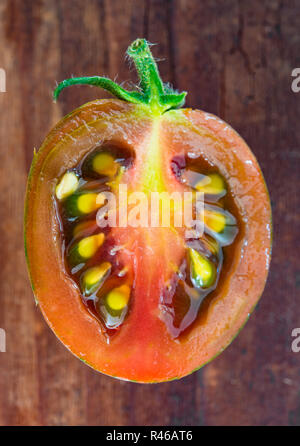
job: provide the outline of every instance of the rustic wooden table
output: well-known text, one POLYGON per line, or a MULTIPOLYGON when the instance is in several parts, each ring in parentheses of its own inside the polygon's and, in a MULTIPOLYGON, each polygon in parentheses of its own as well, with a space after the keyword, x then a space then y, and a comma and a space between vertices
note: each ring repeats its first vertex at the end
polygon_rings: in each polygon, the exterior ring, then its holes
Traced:
POLYGON ((0 425, 7 425, 245 425, 300 425, 300 355, 291 351, 291 329, 300 326, 300 306, 296 296, 300 286, 299 243, 299 161, 300 132, 299 119, 300 95, 291 91, 291 70, 300 65, 300 1, 266 1, 168 0, 0 0, 0 65, 6 72, 6 93, 0 93, 0 214, 0 247, 0 326, 7 332, 7 353, 0 353, 0 425), (274 249, 270 275, 262 300, 241 334, 223 354, 201 370, 179 381, 156 385, 142 385, 118 381, 94 372, 71 355, 57 340, 45 323, 34 303, 25 265, 22 230, 24 194, 27 174, 32 158, 34 147, 38 147, 49 130, 58 119, 79 105, 102 95, 98 89, 79 87, 66 91, 57 105, 52 102, 51 93, 56 82, 72 75, 104 74, 123 82, 133 77, 124 61, 124 53, 130 41, 143 36, 159 44, 154 49, 156 57, 161 58, 160 70, 163 77, 181 90, 188 90, 187 104, 217 114, 230 123, 246 139, 261 164, 271 195, 274 217, 274 249))

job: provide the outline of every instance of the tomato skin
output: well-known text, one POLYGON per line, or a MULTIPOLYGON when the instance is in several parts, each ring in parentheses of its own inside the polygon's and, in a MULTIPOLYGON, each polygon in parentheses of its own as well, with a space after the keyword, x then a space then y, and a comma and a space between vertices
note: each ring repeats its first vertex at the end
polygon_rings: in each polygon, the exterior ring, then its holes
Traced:
MULTIPOLYGON (((71 352, 98 371, 122 379, 143 382, 160 382, 183 377, 207 363, 225 348, 244 324, 263 291, 268 271, 271 251, 271 208, 265 183, 257 162, 249 147, 235 131, 219 118, 201 111, 186 109, 169 111, 158 117, 143 105, 130 104, 120 100, 97 100, 84 105, 61 120, 50 133, 34 158, 27 185, 25 212, 25 245, 32 286, 38 303, 47 322, 58 337, 71 352), (157 271, 167 274, 165 258, 172 256, 175 263, 183 247, 169 234, 165 234, 166 240, 162 245, 159 231, 149 231, 146 237, 138 231, 124 232, 125 237, 132 236, 137 242, 134 254, 136 279, 135 290, 135 310, 125 322, 120 332, 108 345, 97 320, 86 310, 77 287, 66 273, 60 245, 60 231, 53 204, 53 194, 57 180, 67 169, 72 167, 100 141, 107 140, 122 144, 136 151, 136 167, 131 180, 134 188, 149 180, 141 173, 149 158, 149 146, 155 128, 158 133, 159 151, 156 155, 162 162, 165 181, 170 186, 175 186, 167 166, 171 157, 179 153, 195 150, 207 158, 218 167, 228 182, 245 222, 245 234, 238 243, 236 254, 222 289, 222 296, 217 296, 211 304, 204 324, 195 325, 183 342, 173 341, 158 315, 158 302, 161 284, 157 277, 157 271), (152 256, 144 254, 149 246, 156 255, 152 256)), ((133 257, 123 259, 130 263, 133 257)))

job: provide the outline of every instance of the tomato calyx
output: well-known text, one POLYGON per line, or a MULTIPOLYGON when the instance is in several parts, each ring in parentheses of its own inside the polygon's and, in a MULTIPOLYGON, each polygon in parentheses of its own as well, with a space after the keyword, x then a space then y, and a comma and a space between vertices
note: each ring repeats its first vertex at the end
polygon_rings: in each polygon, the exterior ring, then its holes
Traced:
POLYGON ((108 91, 118 98, 125 101, 137 104, 148 106, 154 114, 161 114, 169 110, 179 108, 183 106, 185 102, 186 92, 179 93, 168 84, 164 84, 160 77, 157 65, 153 57, 149 47, 149 43, 144 39, 137 39, 131 44, 127 50, 127 55, 133 62, 137 71, 140 82, 139 91, 128 91, 108 78, 97 76, 69 78, 59 83, 54 92, 54 100, 56 101, 62 90, 68 86, 77 85, 93 85, 104 89, 108 91))

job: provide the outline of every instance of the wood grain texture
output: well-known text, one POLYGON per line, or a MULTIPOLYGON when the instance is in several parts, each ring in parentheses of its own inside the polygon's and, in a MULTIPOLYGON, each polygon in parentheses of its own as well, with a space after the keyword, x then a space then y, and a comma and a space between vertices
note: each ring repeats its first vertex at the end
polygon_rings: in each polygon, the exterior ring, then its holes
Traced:
POLYGON ((300 326, 299 288, 300 284, 299 248, 299 180, 300 134, 299 117, 300 95, 291 91, 291 70, 300 66, 300 1, 272 1, 148 0, 0 0, 0 67, 5 69, 7 77, 7 93, 0 93, 0 226, 0 326, 7 331, 7 353, 0 353, 0 425, 289 425, 300 425, 300 355, 291 351, 291 330, 300 326), (177 382, 154 385, 142 385, 118 381, 94 372, 71 355, 57 340, 48 328, 34 302, 26 271, 22 236, 23 204, 26 180, 34 148, 39 146, 49 130, 60 117, 80 105, 99 96, 109 96, 93 88, 81 87, 65 90, 58 104, 53 104, 50 94, 56 82, 72 75, 104 74, 123 82, 136 78, 124 62, 124 53, 130 41, 143 36, 159 44, 154 48, 155 56, 161 60, 160 70, 163 77, 179 89, 188 91, 187 104, 219 115, 230 123, 247 141, 260 162, 271 194, 274 222, 274 247, 270 276, 261 302, 240 335, 224 353, 203 369, 177 382))

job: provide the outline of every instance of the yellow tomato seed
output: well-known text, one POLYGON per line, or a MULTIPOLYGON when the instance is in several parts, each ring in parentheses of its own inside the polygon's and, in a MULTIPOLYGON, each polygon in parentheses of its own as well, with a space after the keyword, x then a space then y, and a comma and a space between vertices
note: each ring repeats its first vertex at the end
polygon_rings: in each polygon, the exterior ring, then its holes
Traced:
POLYGON ((195 188, 199 191, 206 193, 206 194, 217 195, 221 193, 225 190, 225 186, 223 178, 218 174, 214 173, 208 175, 202 180, 198 182, 195 186, 195 188))
POLYGON ((77 206, 79 211, 85 214, 86 214, 90 213, 94 211, 99 207, 97 203, 97 194, 93 193, 86 193, 88 194, 83 194, 78 197, 77 206))
POLYGON ((127 285, 122 285, 122 286, 115 288, 108 293, 106 300, 107 305, 113 310, 118 311, 122 310, 128 303, 130 295, 130 287, 127 285))
POLYGON ((56 197, 60 200, 61 200, 71 195, 76 191, 78 187, 79 181, 75 173, 73 172, 66 172, 56 187, 56 197))
POLYGON ((189 253, 192 264, 192 273, 194 278, 200 285, 204 287, 209 286, 213 282, 215 275, 215 269, 213 264, 198 252, 190 247, 189 253))
POLYGON ((118 165, 110 154, 104 153, 98 153, 93 160, 93 170, 99 174, 109 176, 113 176, 117 173, 118 165))
POLYGON ((93 256, 101 245, 103 244, 104 240, 105 237, 103 233, 87 237, 81 240, 78 244, 78 252, 81 257, 85 258, 89 258, 93 256))
POLYGON ((223 231, 226 225, 226 217, 224 214, 217 212, 213 211, 205 210, 204 217, 204 221, 208 228, 217 233, 219 233, 223 231))
POLYGON ((93 267, 89 269, 84 273, 83 280, 84 287, 88 290, 95 285, 101 282, 106 275, 110 270, 112 265, 108 262, 104 262, 99 266, 93 267))

